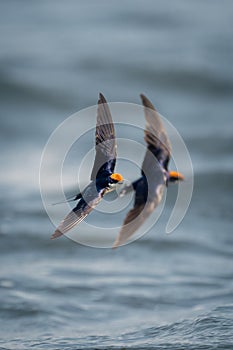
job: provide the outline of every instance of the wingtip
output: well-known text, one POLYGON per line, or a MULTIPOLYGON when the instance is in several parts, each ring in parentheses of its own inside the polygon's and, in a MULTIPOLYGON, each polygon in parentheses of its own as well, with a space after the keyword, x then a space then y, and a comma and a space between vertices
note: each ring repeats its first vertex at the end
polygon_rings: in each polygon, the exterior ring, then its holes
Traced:
POLYGON ((122 245, 123 242, 121 241, 120 237, 117 237, 114 242, 112 248, 114 250, 118 248, 122 245))
POLYGON ((143 101, 145 99, 145 95, 141 93, 140 96, 141 100, 143 101))
POLYGON ((56 230, 50 238, 52 240, 53 240, 63 235, 63 233, 61 231, 57 230, 56 230))
POLYGON ((112 250, 114 250, 118 248, 119 246, 117 242, 116 241, 112 247, 112 250))
POLYGON ((147 108, 149 108, 156 111, 156 109, 149 99, 143 94, 140 94, 140 97, 142 101, 143 106, 147 108))
POLYGON ((149 100, 148 99, 142 92, 140 95, 140 97, 143 105, 146 105, 144 104, 148 103, 149 100))
POLYGON ((107 103, 107 102, 104 96, 100 91, 99 94, 99 99, 98 103, 100 104, 101 103, 107 103))

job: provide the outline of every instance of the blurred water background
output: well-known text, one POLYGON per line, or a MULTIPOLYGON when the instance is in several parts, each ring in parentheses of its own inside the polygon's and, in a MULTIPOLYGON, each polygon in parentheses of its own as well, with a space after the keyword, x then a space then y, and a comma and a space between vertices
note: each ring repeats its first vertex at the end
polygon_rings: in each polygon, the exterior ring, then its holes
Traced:
POLYGON ((233 71, 232 67, 233 57, 233 3, 229 1, 192 1, 176 0, 172 2, 157 0, 115 2, 111 1, 35 1, 0 1, 0 97, 1 101, 0 124, 1 167, 0 182, 1 197, 0 204, 0 315, 1 319, 0 336, 0 349, 124 349, 233 349, 233 254, 232 217, 233 161, 232 157, 233 141, 233 71), (99 90, 103 92, 109 101, 117 101, 139 103, 139 93, 143 92, 152 100, 163 115, 179 130, 190 152, 194 167, 195 185, 191 205, 185 219, 172 235, 166 236, 164 230, 172 205, 168 198, 166 208, 157 224, 140 240, 117 250, 88 248, 65 238, 55 241, 49 239, 54 229, 42 205, 38 184, 40 159, 45 144, 52 131, 71 114, 83 108, 96 104, 99 90))

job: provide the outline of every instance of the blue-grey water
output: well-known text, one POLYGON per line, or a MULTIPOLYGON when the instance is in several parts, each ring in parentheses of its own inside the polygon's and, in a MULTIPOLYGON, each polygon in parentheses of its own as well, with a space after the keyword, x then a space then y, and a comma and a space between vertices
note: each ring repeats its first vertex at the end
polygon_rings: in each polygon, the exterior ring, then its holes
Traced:
POLYGON ((0 1, 0 97, 1 101, 0 128, 1 163, 0 184, 1 195, 0 204, 0 349, 9 349, 233 349, 233 232, 232 228, 233 152, 233 39, 233 1, 192 1, 176 0, 172 2, 157 0, 113 2, 109 1, 35 1, 0 1), (39 188, 39 174, 40 158, 45 144, 52 131, 72 113, 96 103, 99 91, 103 92, 109 101, 117 101, 139 103, 139 93, 143 92, 154 102, 159 110, 179 131, 186 143, 193 162, 195 183, 192 201, 186 217, 172 235, 165 235, 165 227, 172 205, 168 198, 166 208, 157 224, 141 239, 117 250, 88 248, 65 238, 54 241, 49 239, 54 229, 42 205, 39 188))

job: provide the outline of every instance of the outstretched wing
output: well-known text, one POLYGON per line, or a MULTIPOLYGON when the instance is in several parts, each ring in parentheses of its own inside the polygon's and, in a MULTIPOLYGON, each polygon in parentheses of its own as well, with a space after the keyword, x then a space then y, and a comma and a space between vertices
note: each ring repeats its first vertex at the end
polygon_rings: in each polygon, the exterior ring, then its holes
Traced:
POLYGON ((167 171, 167 169, 171 154, 171 145, 167 134, 163 126, 162 121, 159 114, 153 105, 145 96, 141 94, 140 97, 141 97, 144 108, 145 117, 146 121, 145 136, 144 138, 148 146, 148 150, 147 150, 142 166, 142 172, 148 172, 150 168, 150 153, 152 152, 153 154, 163 166, 167 171))
POLYGON ((114 171, 116 160, 117 155, 116 150, 115 131, 113 122, 109 108, 104 96, 100 93, 99 97, 97 114, 96 135, 96 154, 91 176, 91 180, 95 180, 96 178, 111 175, 114 171))
POLYGON ((133 209, 129 211, 123 223, 123 225, 113 245, 113 248, 116 248, 121 245, 125 243, 135 232, 144 222, 149 215, 141 214, 144 208, 143 204, 142 206, 137 206, 133 208, 133 209))
POLYGON ((144 192, 141 194, 142 191, 144 191, 144 186, 140 186, 136 189, 135 200, 134 208, 129 211, 123 223, 123 225, 119 233, 117 238, 114 243, 113 248, 116 248, 121 245, 125 243, 137 230, 141 226, 142 226, 145 221, 151 214, 157 206, 161 200, 164 188, 164 185, 161 185, 158 190, 154 197, 152 201, 148 199, 145 203, 144 198, 144 192))
POLYGON ((103 191, 97 192, 96 187, 94 182, 93 182, 84 190, 82 198, 80 200, 75 208, 63 219, 58 227, 55 231, 51 238, 52 239, 59 237, 70 230, 76 225, 80 223, 98 204, 101 200, 106 190, 105 189, 101 190, 103 191))
POLYGON ((145 139, 148 146, 147 149, 142 166, 142 177, 133 183, 131 187, 126 188, 125 193, 122 189, 122 195, 126 194, 132 187, 135 191, 135 197, 134 208, 128 212, 120 232, 113 246, 115 248, 125 243, 146 220, 161 201, 166 180, 163 168, 167 169, 167 168, 171 153, 171 146, 166 132, 163 126, 160 116, 150 101, 143 95, 141 95, 142 102, 144 106, 145 118, 146 118, 145 139))
POLYGON ((62 220, 60 224, 51 237, 52 240, 61 236, 70 230, 76 225, 80 223, 89 213, 92 209, 84 202, 84 204, 79 208, 75 208, 62 220))

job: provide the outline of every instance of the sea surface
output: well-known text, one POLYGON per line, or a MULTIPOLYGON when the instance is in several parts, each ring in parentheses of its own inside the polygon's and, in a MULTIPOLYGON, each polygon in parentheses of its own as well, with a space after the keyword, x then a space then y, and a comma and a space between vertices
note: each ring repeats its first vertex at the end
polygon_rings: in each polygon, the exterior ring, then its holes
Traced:
MULTIPOLYGON (((233 1, 193 1, 175 0, 171 2, 159 0, 113 2, 105 0, 91 1, 34 1, 0 1, 0 165, 0 349, 57 349, 189 349, 233 349, 233 156, 233 65, 233 1), (96 104, 99 91, 103 92, 108 101, 140 104, 139 93, 146 94, 162 114, 180 133, 190 153, 194 174, 194 190, 190 206, 184 219, 171 235, 165 233, 166 224, 170 216, 177 192, 175 185, 168 188, 165 207, 159 219, 146 235, 134 242, 116 250, 89 247, 64 237, 53 241, 49 239, 55 228, 45 210, 40 193, 39 179, 40 161, 44 147, 52 132, 71 115, 83 109, 96 104)), ((66 188, 68 192, 76 191, 77 170, 87 145, 93 148, 94 136, 88 134, 70 154, 67 161, 66 188)), ((91 224, 110 223, 120 227, 123 216, 92 213, 91 224)), ((56 198, 56 188, 53 184, 55 170, 52 165, 47 177, 49 190, 56 198)), ((139 176, 126 164, 123 168, 127 178, 133 179, 139 176)), ((129 136, 143 143, 143 130, 129 136)), ((88 165, 84 181, 87 184, 92 165, 88 165)), ((76 131, 86 123, 81 118, 76 131)))

